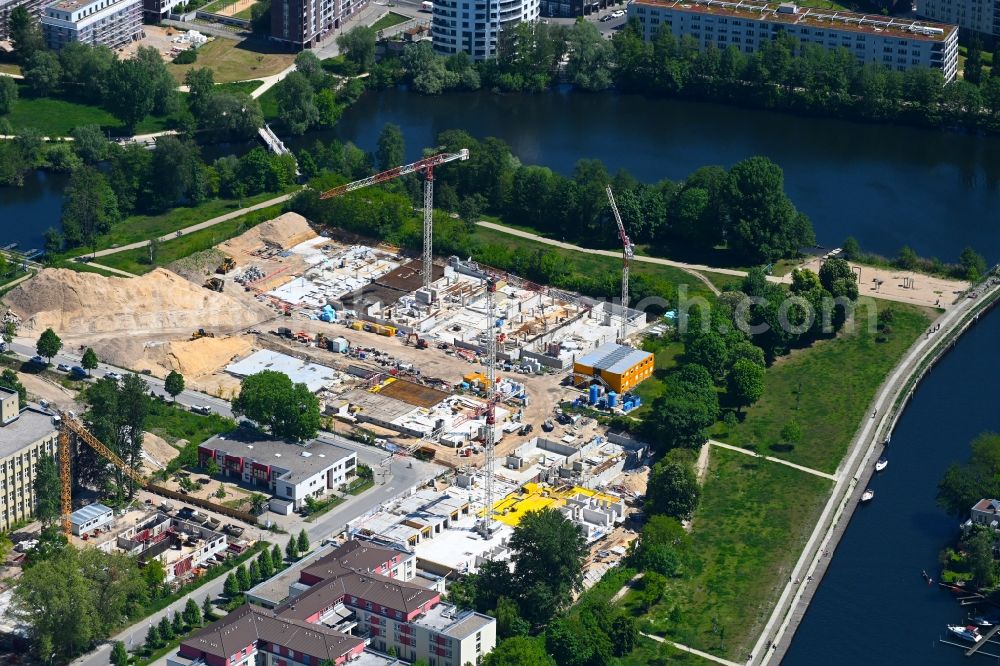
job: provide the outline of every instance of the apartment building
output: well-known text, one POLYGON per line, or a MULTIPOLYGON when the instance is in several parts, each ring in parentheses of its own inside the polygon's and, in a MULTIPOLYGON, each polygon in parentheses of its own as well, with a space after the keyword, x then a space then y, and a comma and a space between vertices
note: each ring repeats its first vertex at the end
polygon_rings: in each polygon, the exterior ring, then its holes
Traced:
POLYGON ((332 36, 334 30, 341 27, 345 21, 368 5, 368 0, 273 0, 271 7, 271 38, 286 43, 293 49, 300 50, 313 47, 332 36))
POLYGON ((948 82, 955 77, 958 61, 958 27, 953 25, 908 19, 797 7, 794 3, 777 4, 751 1, 705 0, 635 0, 628 7, 629 18, 638 21, 646 40, 652 40, 660 29, 668 29, 677 37, 691 36, 705 49, 710 43, 723 50, 733 45, 745 53, 753 53, 759 46, 785 32, 803 43, 811 43, 827 48, 845 48, 861 62, 876 64, 898 71, 919 67, 939 68, 948 82))
POLYGON ((143 0, 59 0, 45 6, 42 13, 41 26, 46 44, 50 49, 57 50, 72 42, 80 42, 93 45, 102 45, 116 49, 142 37, 141 23, 143 12, 143 0))
POLYGON ((443 55, 465 52, 476 62, 496 57, 499 33, 519 23, 537 20, 540 14, 540 0, 434 0, 431 31, 434 50, 443 55))
POLYGON ((319 498, 355 478, 357 471, 357 459, 354 451, 320 439, 315 439, 303 444, 295 444, 261 438, 258 433, 250 430, 240 430, 233 433, 214 437, 199 446, 199 460, 201 465, 213 458, 226 476, 234 476, 249 484, 263 486, 270 490, 275 498, 271 503, 271 510, 281 513, 288 513, 303 506, 307 497, 319 498))
POLYGON ((52 415, 31 407, 20 409, 18 393, 0 387, 0 529, 7 530, 15 523, 30 518, 33 514, 36 503, 33 488, 36 466, 43 455, 56 455, 58 433, 52 415))
POLYGON ((43 4, 42 0, 0 0, 0 41, 8 40, 10 38, 9 29, 9 22, 10 16, 14 9, 20 6, 24 6, 36 19, 40 18, 42 8, 43 4))
POLYGON ((351 540, 298 570, 298 579, 289 585, 287 598, 272 608, 246 605, 182 643, 177 655, 167 663, 177 666, 239 666, 244 663, 271 664, 317 664, 328 658, 336 664, 358 658, 366 646, 376 651, 393 653, 404 661, 424 660, 431 666, 462 666, 476 663, 496 645, 496 619, 471 611, 459 611, 453 605, 441 602, 441 592, 433 585, 417 583, 413 553, 365 541, 351 540), (249 623, 256 624, 256 639, 244 627, 249 623), (304 636, 312 629, 317 634, 309 644, 304 636), (245 633, 248 640, 227 638, 245 633))
POLYGON ((987 43, 1000 35, 1000 4, 995 0, 917 0, 916 7, 918 16, 941 22, 956 24, 965 32, 977 33, 988 38, 987 43))

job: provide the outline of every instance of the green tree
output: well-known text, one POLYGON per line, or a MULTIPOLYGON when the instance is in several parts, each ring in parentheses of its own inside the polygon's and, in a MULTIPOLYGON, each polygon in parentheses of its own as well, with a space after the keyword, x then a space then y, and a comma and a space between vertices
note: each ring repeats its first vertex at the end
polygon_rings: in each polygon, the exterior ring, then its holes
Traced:
POLYGON ((110 111, 124 123, 127 132, 134 133, 136 125, 152 112, 154 105, 154 82, 149 79, 147 70, 138 60, 129 58, 116 61, 110 73, 108 84, 108 94, 106 103, 110 111))
POLYGON ((156 150, 152 151, 153 156, 149 164, 149 177, 155 185, 150 192, 149 199, 150 207, 155 210, 165 210, 175 205, 182 200, 194 198, 195 194, 196 176, 202 167, 197 144, 189 140, 167 135, 156 139, 156 150))
POLYGON ((754 404, 763 395, 765 370, 762 366, 745 359, 741 359, 734 364, 729 375, 729 397, 737 406, 737 412, 744 407, 754 404))
POLYGON ((620 613, 613 620, 609 633, 609 638, 611 642, 614 655, 620 657, 627 655, 635 648, 639 638, 639 630, 635 619, 631 616, 620 613))
POLYGON ((268 552, 264 552, 257 558, 259 571, 262 579, 267 580, 273 576, 275 572, 271 558, 268 552))
POLYGON ((1000 434, 988 432, 979 435, 971 444, 971 455, 968 464, 952 464, 946 471, 938 486, 937 502, 940 506, 954 516, 960 518, 968 515, 971 507, 982 498, 991 498, 1000 497, 1000 434))
POLYGON ((17 324, 11 320, 7 322, 4 322, 0 328, 0 338, 9 346, 12 344, 17 332, 17 324))
POLYGON ((707 369, 714 379, 721 379, 725 376, 728 363, 728 351, 726 341, 720 334, 713 331, 707 332, 695 332, 685 337, 685 358, 707 369))
POLYGON ((163 591, 167 573, 163 564, 160 560, 153 558, 142 569, 142 577, 147 588, 154 597, 159 596, 163 591))
POLYGON ((976 585, 980 588, 991 588, 996 582, 996 564, 994 558, 994 547, 996 536, 992 529, 974 525, 962 539, 964 548, 968 554, 969 567, 976 585))
POLYGON ((54 458, 48 454, 40 458, 36 466, 33 484, 34 497, 36 498, 35 517, 40 520, 46 525, 51 525, 61 517, 61 486, 59 474, 54 458))
POLYGON ((171 620, 171 627, 175 636, 182 636, 185 632, 185 625, 183 617, 181 613, 174 613, 171 620))
POLYGON ((513 588, 519 591, 521 609, 526 619, 535 624, 542 624, 571 601, 573 592, 580 589, 582 583, 583 565, 587 553, 586 540, 581 531, 558 511, 549 509, 525 513, 511 537, 510 542, 514 571, 512 576, 513 588))
MULTIPOLYGON (((143 465, 142 446, 147 417, 150 409, 149 389, 145 381, 136 374, 127 374, 121 382, 105 377, 94 383, 88 390, 90 409, 91 432, 121 458, 133 470, 140 471, 143 465)), ((104 489, 122 501, 133 499, 137 486, 136 482, 119 468, 85 447, 78 456, 77 475, 82 483, 88 482, 104 489)))
POLYGON ((192 68, 186 72, 184 81, 189 90, 188 98, 188 104, 192 114, 201 126, 208 113, 212 97, 216 94, 213 70, 207 67, 202 68, 192 68))
POLYGON ((281 549, 276 543, 272 548, 271 553, 271 559, 273 568, 276 573, 284 569, 285 564, 281 549))
POLYGON ((169 642, 175 637, 173 626, 169 618, 165 614, 159 622, 157 626, 159 634, 163 640, 169 642))
POLYGON ((700 490, 694 470, 693 465, 680 461, 664 458, 657 462, 651 470, 647 489, 646 500, 647 512, 661 514, 685 520, 690 517, 697 505, 700 494, 700 490))
POLYGON ((315 103, 315 97, 313 88, 306 76, 298 72, 292 72, 276 86, 276 94, 281 122, 286 124, 293 134, 302 134, 319 122, 319 111, 315 103))
POLYGON ((815 237, 811 224, 807 218, 796 210, 784 191, 783 173, 780 167, 766 157, 755 156, 737 163, 730 171, 730 188, 727 205, 731 216, 731 228, 730 240, 733 248, 743 256, 756 262, 769 263, 781 258, 795 256, 801 247, 814 244, 815 237))
POLYGON ((151 652, 159 648, 162 644, 162 642, 157 625, 150 624, 145 639, 145 646, 147 650, 151 652))
POLYGON ((612 83, 611 71, 613 55, 612 45, 602 36, 593 22, 579 18, 569 31, 569 61, 566 69, 571 82, 580 89, 593 92, 607 89, 612 83))
POLYGON ((88 347, 83 354, 81 361, 81 366, 88 371, 88 376, 90 376, 92 370, 96 369, 99 364, 98 357, 92 348, 88 347))
POLYGON ((62 89, 74 97, 96 105, 104 102, 108 93, 108 79, 118 55, 107 46, 98 46, 83 42, 72 42, 63 46, 59 51, 59 58, 62 69, 62 89))
POLYGON ((189 598, 186 603, 183 613, 184 622, 191 627, 199 627, 202 623, 202 613, 197 603, 193 598, 189 598))
POLYGON ((13 108, 18 96, 18 89, 14 79, 7 77, 0 77, 0 116, 9 113, 13 108))
POLYGON ((230 572, 224 582, 223 594, 229 599, 232 599, 239 595, 241 591, 239 582, 234 573, 230 572))
POLYGON ((378 138, 376 153, 376 164, 380 170, 386 170, 403 164, 405 160, 405 145, 402 130, 397 124, 388 123, 383 126, 378 138))
POLYGON ((961 253, 959 261, 965 279, 974 282, 979 280, 987 271, 987 264, 982 255, 977 252, 971 247, 965 247, 961 253))
POLYGON ((319 405, 318 400, 308 389, 305 384, 293 384, 287 375, 273 371, 266 370, 243 379, 240 393, 233 403, 234 414, 246 416, 270 430, 274 436, 296 440, 306 440, 315 437, 320 425, 319 405))
POLYGON ((664 382, 665 387, 663 395, 653 401, 651 418, 647 420, 650 435, 653 441, 659 443, 661 451, 676 448, 698 448, 707 441, 707 430, 715 421, 719 412, 718 398, 713 381, 707 370, 695 364, 687 364, 680 370, 669 375, 664 382))
POLYGON ((297 540, 295 536, 292 536, 286 545, 285 550, 285 554, 286 558, 290 561, 294 561, 298 559, 297 540))
POLYGON ((254 585, 258 583, 262 580, 260 569, 257 560, 254 560, 250 562, 248 569, 248 573, 251 583, 254 585))
POLYGON ((862 253, 859 242, 853 237, 848 237, 844 242, 842 248, 844 258, 849 261, 859 261, 862 257, 862 253))
POLYGON ((36 51, 27 58, 23 70, 25 84, 35 96, 46 96, 52 94, 59 86, 62 76, 62 69, 57 55, 48 51, 36 51))
POLYGON ((206 114, 199 123, 201 127, 226 137, 241 138, 253 137, 264 124, 263 112, 258 101, 248 95, 240 93, 231 94, 227 93, 215 93, 209 100, 206 114))
POLYGON ((27 399, 27 391, 25 386, 20 382, 17 373, 13 370, 8 368, 0 371, 0 386, 7 389, 18 393, 19 397, 19 405, 22 407, 26 405, 27 399))
POLYGON ((527 621, 521 617, 517 604, 507 597, 502 596, 497 599, 495 614, 497 621, 497 632, 499 638, 504 639, 514 636, 527 636, 531 628, 527 621))
POLYGON ((486 655, 483 661, 483 666, 556 666, 556 662, 548 653, 544 644, 540 638, 533 638, 522 636, 516 636, 499 642, 495 648, 486 655))
POLYGON ((916 268, 919 258, 914 250, 905 244, 900 250, 895 262, 898 267, 903 269, 910 270, 916 268))
POLYGON ((44 42, 40 26, 37 19, 30 13, 25 5, 19 5, 11 11, 9 18, 9 37, 14 51, 17 55, 21 62, 26 62, 31 55, 38 51, 44 49, 44 42))
POLYGON ((111 656, 111 664, 114 666, 128 666, 129 656, 124 643, 121 641, 114 641, 111 656))
POLYGON ((108 232, 120 219, 117 197, 103 174, 93 167, 86 166, 75 171, 71 178, 63 204, 61 223, 66 243, 73 247, 88 246, 96 250, 97 239, 100 235, 108 232))
POLYGON ((337 37, 337 45, 346 58, 355 64, 361 72, 367 72, 375 63, 376 33, 372 28, 365 26, 357 26, 337 37))
POLYGON ((108 154, 110 143, 101 128, 96 125, 83 125, 74 128, 71 132, 73 139, 73 149, 76 153, 85 163, 92 164, 105 160, 108 154))
POLYGON ((214 608, 210 597, 207 594, 202 601, 201 610, 204 621, 207 624, 215 619, 214 608))
POLYGON ((966 59, 963 70, 963 77, 966 82, 973 84, 978 85, 982 82, 983 66, 982 50, 983 44, 978 38, 973 38, 969 45, 966 59))
POLYGON ((245 564, 240 564, 237 568, 235 573, 237 582, 239 586, 240 592, 244 592, 248 590, 253 586, 253 582, 250 576, 249 571, 245 564))
POLYGON ((304 554, 308 552, 310 548, 310 542, 305 530, 301 528, 296 541, 296 551, 301 554, 304 554))
POLYGON ((265 511, 269 501, 267 497, 261 493, 251 493, 250 498, 251 512, 258 516, 265 511))
POLYGON ((51 364, 51 359, 59 353, 63 345, 62 341, 52 328, 47 328, 40 336, 36 344, 36 351, 38 355, 46 358, 51 364))
POLYGON ((165 391, 176 401, 176 397, 182 393, 185 389, 185 381, 183 376, 179 373, 175 371, 171 371, 166 378, 164 384, 165 391))

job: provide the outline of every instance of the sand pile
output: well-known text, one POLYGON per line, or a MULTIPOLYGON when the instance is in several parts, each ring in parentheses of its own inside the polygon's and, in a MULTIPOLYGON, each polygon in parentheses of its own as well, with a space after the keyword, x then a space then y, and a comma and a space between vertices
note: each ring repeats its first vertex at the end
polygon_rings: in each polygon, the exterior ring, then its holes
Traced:
POLYGON ((295 212, 288 212, 272 220, 259 224, 240 236, 229 240, 218 246, 223 251, 232 255, 248 255, 266 243, 279 246, 283 249, 289 249, 301 243, 316 237, 317 233, 311 228, 305 218, 295 212))
POLYGON ((93 273, 77 272, 65 269, 45 269, 34 278, 12 290, 3 300, 24 320, 24 328, 35 333, 50 327, 66 340, 113 334, 122 336, 147 334, 154 335, 189 333, 201 328, 217 331, 230 331, 252 326, 271 318, 274 314, 262 304, 240 302, 229 295, 204 289, 167 270, 159 269, 137 278, 109 278, 93 273))
POLYGON ((163 438, 146 431, 143 438, 143 449, 145 453, 157 461, 160 467, 164 467, 175 457, 179 455, 179 450, 166 442, 163 438))
POLYGON ((203 338, 192 341, 176 341, 169 343, 162 365, 170 370, 174 370, 187 377, 194 378, 213 373, 228 364, 236 356, 247 356, 253 349, 254 338, 250 336, 237 336, 220 338, 203 338))

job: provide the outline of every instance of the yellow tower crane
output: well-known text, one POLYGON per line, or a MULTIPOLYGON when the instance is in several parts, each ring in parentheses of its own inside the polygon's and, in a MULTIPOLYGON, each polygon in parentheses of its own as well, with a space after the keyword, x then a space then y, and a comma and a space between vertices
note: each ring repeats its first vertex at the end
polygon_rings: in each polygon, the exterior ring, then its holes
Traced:
POLYGON ((58 440, 59 469, 61 484, 61 522, 64 534, 68 537, 72 534, 71 512, 72 514, 71 437, 75 435, 99 454, 111 462, 142 488, 148 485, 149 479, 126 464, 119 456, 93 435, 77 420, 65 411, 60 414, 61 424, 58 440))

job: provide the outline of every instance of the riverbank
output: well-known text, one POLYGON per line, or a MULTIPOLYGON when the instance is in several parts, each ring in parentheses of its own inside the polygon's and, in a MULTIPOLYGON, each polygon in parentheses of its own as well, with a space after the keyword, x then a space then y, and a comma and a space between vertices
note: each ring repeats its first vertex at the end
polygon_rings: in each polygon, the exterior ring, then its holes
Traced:
POLYGON ((780 662, 829 564, 829 556, 835 549, 846 528, 873 471, 873 466, 886 439, 891 437, 894 428, 917 385, 940 358, 954 347, 958 339, 1000 300, 1000 281, 991 278, 986 286, 978 290, 978 297, 967 299, 943 315, 934 326, 941 325, 934 334, 917 341, 911 351, 889 376, 872 405, 873 418, 864 423, 851 448, 851 452, 839 471, 837 485, 793 572, 794 580, 787 585, 753 652, 757 659, 751 662, 760 665, 780 662), (884 414, 880 419, 874 419, 879 410, 884 414))

